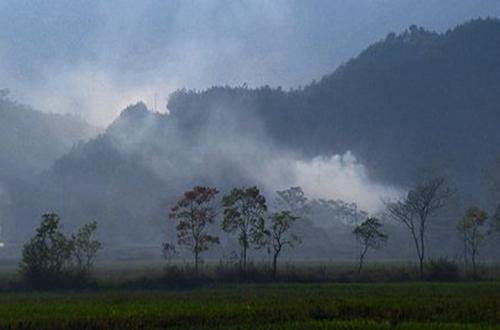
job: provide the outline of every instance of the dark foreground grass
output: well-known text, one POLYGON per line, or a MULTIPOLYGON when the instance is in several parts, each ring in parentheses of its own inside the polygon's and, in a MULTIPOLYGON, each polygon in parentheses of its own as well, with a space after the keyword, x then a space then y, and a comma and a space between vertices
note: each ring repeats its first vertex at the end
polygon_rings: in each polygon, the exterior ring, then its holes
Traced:
POLYGON ((330 284, 307 284, 223 285, 176 291, 136 291, 110 290, 93 292, 27 293, 0 293, 0 329, 162 329, 371 329, 481 329, 500 328, 500 285, 493 282, 484 283, 452 283, 330 284))

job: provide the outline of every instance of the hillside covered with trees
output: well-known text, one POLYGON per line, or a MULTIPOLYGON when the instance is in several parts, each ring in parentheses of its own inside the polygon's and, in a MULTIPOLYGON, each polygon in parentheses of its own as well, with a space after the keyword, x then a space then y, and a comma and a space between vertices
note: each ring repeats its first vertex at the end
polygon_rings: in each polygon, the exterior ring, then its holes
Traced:
POLYGON ((421 166, 433 161, 449 162, 445 165, 466 174, 469 178, 474 176, 497 150, 499 113, 500 63, 500 21, 496 19, 480 19, 463 24, 443 34, 434 33, 414 26, 399 34, 391 33, 383 40, 370 46, 358 56, 319 80, 290 92, 279 88, 214 87, 203 91, 178 91, 170 97, 168 109, 190 134, 196 133, 196 126, 205 124, 208 117, 217 109, 224 108, 228 111, 256 115, 260 118, 269 136, 281 146, 300 151, 304 156, 352 151, 366 163, 371 172, 385 180, 407 183, 411 166, 421 166))
MULTIPOLYGON (((35 163, 42 174, 29 178, 23 185, 4 183, 10 202, 2 208, 2 234, 14 241, 26 239, 26 228, 35 228, 40 214, 51 209, 60 213, 71 230, 94 219, 99 223, 102 241, 147 243, 156 246, 173 225, 165 225, 167 205, 172 205, 179 193, 197 185, 212 185, 225 192, 236 186, 258 185, 265 194, 272 195, 290 176, 289 164, 295 161, 307 162, 318 156, 342 155, 350 150, 367 170, 367 175, 373 180, 405 190, 423 169, 442 174, 457 192, 458 210, 449 211, 442 220, 449 225, 461 217, 467 206, 477 204, 494 212, 498 198, 483 181, 484 174, 494 176, 500 133, 497 127, 500 120, 500 20, 482 19, 465 23, 443 34, 434 33, 414 26, 399 34, 392 33, 331 73, 314 82, 292 90, 265 86, 259 88, 219 86, 200 91, 180 90, 170 95, 167 113, 152 113, 141 103, 128 107, 103 133, 86 142, 74 144, 89 136, 85 125, 70 117, 41 114, 27 109, 12 111, 18 105, 6 99, 0 100, 1 134, 19 143, 18 152, 9 156, 7 147, 2 146, 1 166, 4 173, 13 173, 19 163, 24 165, 35 163), (24 117, 26 129, 19 129, 18 117, 24 117), (20 131, 8 133, 14 127, 20 131), (20 156, 32 158, 16 160, 20 156)), ((332 237, 340 238, 350 231, 337 204, 313 198, 315 219, 301 229, 312 237, 310 255, 330 257, 343 249, 329 246, 332 237)), ((430 239, 436 244, 446 238, 445 248, 452 250, 458 245, 456 238, 444 230, 430 239)), ((398 252, 408 237, 402 235, 392 251, 398 252)), ((33 169, 27 165, 25 172, 33 169)))

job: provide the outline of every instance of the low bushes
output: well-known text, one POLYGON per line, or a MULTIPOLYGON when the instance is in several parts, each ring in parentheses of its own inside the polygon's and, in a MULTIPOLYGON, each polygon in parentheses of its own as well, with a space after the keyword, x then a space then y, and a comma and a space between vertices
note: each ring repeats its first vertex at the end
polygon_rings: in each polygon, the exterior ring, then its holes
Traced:
POLYGON ((449 260, 445 258, 440 258, 438 259, 432 259, 428 261, 425 265, 425 278, 430 281, 456 281, 460 279, 460 271, 458 265, 455 261, 449 260))
POLYGON ((87 287, 91 284, 90 275, 91 268, 98 250, 100 249, 100 243, 92 237, 97 227, 95 222, 85 225, 74 235, 69 238, 64 235, 61 230, 60 217, 56 214, 43 214, 41 225, 37 228, 35 236, 29 242, 24 245, 22 253, 21 272, 21 277, 25 286, 37 288, 70 288, 87 287))

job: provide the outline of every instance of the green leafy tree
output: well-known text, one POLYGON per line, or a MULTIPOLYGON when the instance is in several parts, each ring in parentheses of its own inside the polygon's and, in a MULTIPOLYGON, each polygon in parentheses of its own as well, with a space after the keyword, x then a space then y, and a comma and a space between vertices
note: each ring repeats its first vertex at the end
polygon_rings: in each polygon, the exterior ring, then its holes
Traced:
POLYGON ((270 218, 270 226, 262 232, 262 237, 264 240, 264 244, 268 245, 271 248, 273 256, 272 263, 272 270, 273 278, 275 278, 277 273, 277 264, 278 258, 284 247, 288 246, 288 247, 292 248, 301 243, 300 237, 290 232, 291 227, 298 218, 299 217, 293 215, 290 211, 281 211, 272 214, 270 218))
POLYGON ((184 193, 184 195, 171 210, 170 217, 178 221, 177 228, 177 234, 178 244, 186 246, 190 249, 194 256, 195 272, 198 276, 199 268, 199 257, 200 253, 207 250, 211 245, 219 243, 219 238, 207 233, 207 227, 214 222, 216 215, 213 205, 214 199, 218 192, 216 188, 197 186, 191 190, 184 193))
POLYGON ((84 225, 79 229, 77 233, 72 235, 71 241, 72 253, 74 260, 75 260, 77 269, 80 274, 88 275, 93 265, 97 255, 98 251, 101 249, 102 245, 96 238, 95 240, 95 235, 97 228, 97 224, 95 221, 84 225))
POLYGON ((21 271, 24 278, 29 282, 42 285, 49 284, 53 284, 62 276, 64 267, 70 262, 72 254, 72 243, 61 231, 60 217, 54 213, 50 213, 42 215, 42 221, 40 225, 37 229, 34 237, 29 242, 24 245, 22 253, 21 271))
POLYGON ((361 273, 362 268, 365 257, 369 249, 379 249, 386 243, 387 239, 387 235, 382 232, 381 229, 382 225, 378 219, 373 217, 369 217, 364 221, 360 224, 356 226, 352 232, 360 246, 359 257, 358 274, 361 273))
POLYGON ((477 264, 476 260, 479 249, 485 238, 488 233, 484 227, 488 218, 487 212, 476 207, 472 207, 466 210, 465 214, 458 224, 457 228, 461 234, 464 245, 464 261, 467 266, 468 252, 470 252, 473 272, 473 277, 477 279, 477 264))
POLYGON ((335 218, 340 220, 345 223, 350 225, 357 226, 362 220, 367 218, 368 214, 364 211, 360 209, 356 202, 347 202, 340 200, 331 200, 327 202, 334 211, 335 218))
POLYGON ((310 207, 308 205, 308 200, 304 192, 300 186, 296 186, 285 190, 277 191, 278 198, 276 199, 277 204, 277 208, 284 211, 289 211, 293 216, 303 218, 307 216, 310 211, 310 207))
POLYGON ((266 200, 257 187, 253 186, 248 188, 234 188, 228 195, 224 196, 222 201, 224 208, 224 219, 222 224, 222 228, 225 232, 234 233, 238 233, 238 237, 241 250, 240 257, 240 266, 244 273, 247 268, 247 251, 251 244, 257 247, 262 246, 262 234, 264 226, 264 218, 267 211, 267 207, 266 200))

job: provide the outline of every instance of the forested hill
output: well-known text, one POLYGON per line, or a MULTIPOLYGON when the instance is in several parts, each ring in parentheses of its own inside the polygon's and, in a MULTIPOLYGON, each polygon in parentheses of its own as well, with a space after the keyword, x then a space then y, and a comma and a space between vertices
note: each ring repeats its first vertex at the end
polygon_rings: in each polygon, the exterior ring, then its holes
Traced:
MULTIPOLYGON (((95 218, 106 235, 114 231, 113 239, 152 241, 160 236, 166 210, 182 192, 196 184, 216 185, 221 191, 239 185, 256 185, 271 193, 296 175, 293 163, 319 155, 342 154, 349 149, 369 171, 368 177, 378 183, 405 187, 418 167, 433 167, 453 175, 456 180, 453 184, 462 193, 468 193, 467 206, 484 199, 480 192, 483 169, 499 153, 500 129, 500 20, 487 19, 472 21, 439 35, 413 26, 399 35, 390 34, 383 40, 373 45, 329 75, 304 87, 288 91, 279 88, 215 87, 201 91, 178 90, 169 97, 168 114, 151 113, 142 103, 129 107, 102 135, 67 152, 45 173, 32 182, 30 188, 8 185, 11 202, 3 211, 6 219, 3 230, 13 237, 23 237, 26 228, 35 227, 40 213, 48 210, 58 210, 70 227, 95 218)), ((0 112, 28 117, 23 125, 13 120, 0 120, 2 138, 0 143, 12 139, 12 144, 33 141, 15 148, 21 155, 4 152, 1 165, 5 174, 16 168, 14 164, 48 163, 83 135, 76 135, 60 143, 64 117, 53 116, 49 126, 44 124, 48 117, 25 110, 14 113, 2 105, 0 112), (30 125, 35 121, 38 125, 35 130, 30 125), (20 156, 28 159, 14 162, 20 156)), ((80 132, 77 122, 70 132, 80 132)))
POLYGON ((39 112, 28 107, 17 103, 9 99, 6 90, 0 90, 0 184, 15 180, 26 180, 51 167, 54 161, 69 151, 74 144, 80 141, 89 139, 96 134, 96 130, 79 117, 72 115, 64 115, 39 112))
POLYGON ((481 19, 465 23, 443 34, 438 34, 413 26, 399 35, 391 33, 383 40, 370 46, 358 56, 323 78, 297 90, 287 91, 277 88, 215 87, 201 92, 179 91, 170 96, 168 110, 191 132, 196 132, 195 125, 203 125, 212 110, 223 108, 234 112, 255 113, 261 118, 269 135, 279 144, 311 156, 323 153, 337 153, 351 150, 367 164, 372 173, 383 179, 399 182, 407 180, 411 168, 439 159, 444 163, 451 162, 458 172, 478 170, 477 166, 485 163, 490 155, 495 152, 500 136, 498 128, 500 120, 500 21, 496 19, 481 19))

